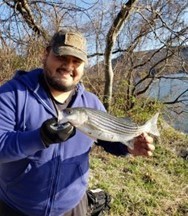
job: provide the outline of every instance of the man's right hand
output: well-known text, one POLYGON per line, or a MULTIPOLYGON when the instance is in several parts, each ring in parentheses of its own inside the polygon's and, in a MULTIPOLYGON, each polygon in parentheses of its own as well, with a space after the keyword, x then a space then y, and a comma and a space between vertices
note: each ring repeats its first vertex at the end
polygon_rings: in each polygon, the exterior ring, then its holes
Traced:
POLYGON ((43 123, 40 129, 40 132, 41 138, 46 147, 49 147, 50 144, 54 144, 66 141, 67 140, 73 136, 75 135, 76 130, 74 126, 68 122, 64 123, 65 124, 58 125, 57 118, 53 118, 49 119, 44 122, 43 123))

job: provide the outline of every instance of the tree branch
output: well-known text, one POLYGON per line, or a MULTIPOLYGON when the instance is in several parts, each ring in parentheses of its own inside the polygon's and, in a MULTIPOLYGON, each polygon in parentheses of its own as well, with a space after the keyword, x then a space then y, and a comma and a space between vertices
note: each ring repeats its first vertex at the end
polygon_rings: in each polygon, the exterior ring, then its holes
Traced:
POLYGON ((181 103, 185 101, 188 101, 188 99, 181 99, 180 101, 181 96, 185 94, 187 91, 188 93, 188 89, 187 89, 184 91, 179 95, 177 95, 179 96, 172 101, 168 102, 162 102, 165 104, 170 104, 181 103))
POLYGON ((26 22, 30 29, 31 28, 37 35, 41 35, 45 38, 46 38, 46 34, 44 30, 43 31, 42 27, 38 26, 37 23, 36 23, 30 8, 27 0, 14 0, 14 5, 10 4, 8 1, 4 0, 5 3, 10 7, 19 12, 19 13, 23 18, 25 22, 26 22))

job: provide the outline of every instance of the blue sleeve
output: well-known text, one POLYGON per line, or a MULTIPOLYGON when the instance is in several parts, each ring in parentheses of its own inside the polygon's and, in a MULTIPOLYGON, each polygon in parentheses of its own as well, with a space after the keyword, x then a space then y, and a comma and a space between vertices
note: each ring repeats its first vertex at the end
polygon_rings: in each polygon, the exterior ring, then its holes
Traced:
MULTIPOLYGON (((4 163, 19 160, 27 157, 27 156, 45 148, 40 137, 40 133, 39 129, 31 131, 22 131, 20 127, 19 128, 17 124, 18 120, 18 111, 22 105, 17 103, 16 94, 17 94, 14 90, 12 86, 12 82, 4 85, 0 87, 0 163, 4 163)), ((23 94, 20 93, 19 96, 24 100, 23 94)), ((22 92, 19 88, 18 91, 22 92)))
POLYGON ((127 156, 129 153, 126 145, 123 144, 119 142, 113 142, 98 140, 96 143, 96 145, 103 147, 103 148, 105 151, 110 153, 116 156, 127 156))

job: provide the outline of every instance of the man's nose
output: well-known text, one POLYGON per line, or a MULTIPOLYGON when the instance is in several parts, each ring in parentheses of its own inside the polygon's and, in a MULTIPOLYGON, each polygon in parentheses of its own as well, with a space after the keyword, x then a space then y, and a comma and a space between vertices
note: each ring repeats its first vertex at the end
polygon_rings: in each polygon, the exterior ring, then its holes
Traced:
POLYGON ((70 58, 69 60, 67 59, 66 61, 62 62, 62 66, 67 69, 70 70, 74 68, 74 65, 72 60, 70 58))
POLYGON ((74 67, 74 65, 72 59, 66 59, 66 62, 65 60, 63 64, 66 68, 70 69, 73 69, 74 67))

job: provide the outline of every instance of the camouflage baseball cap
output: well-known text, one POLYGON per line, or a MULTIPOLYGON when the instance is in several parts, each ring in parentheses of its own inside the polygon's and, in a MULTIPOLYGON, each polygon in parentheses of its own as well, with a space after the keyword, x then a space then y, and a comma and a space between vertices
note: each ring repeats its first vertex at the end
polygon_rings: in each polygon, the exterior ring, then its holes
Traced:
POLYGON ((87 53, 86 40, 84 36, 79 32, 75 30, 71 29, 63 29, 55 33, 50 42, 49 45, 52 49, 53 53, 58 56, 67 55, 75 56, 76 57, 82 60, 87 63, 87 53))

